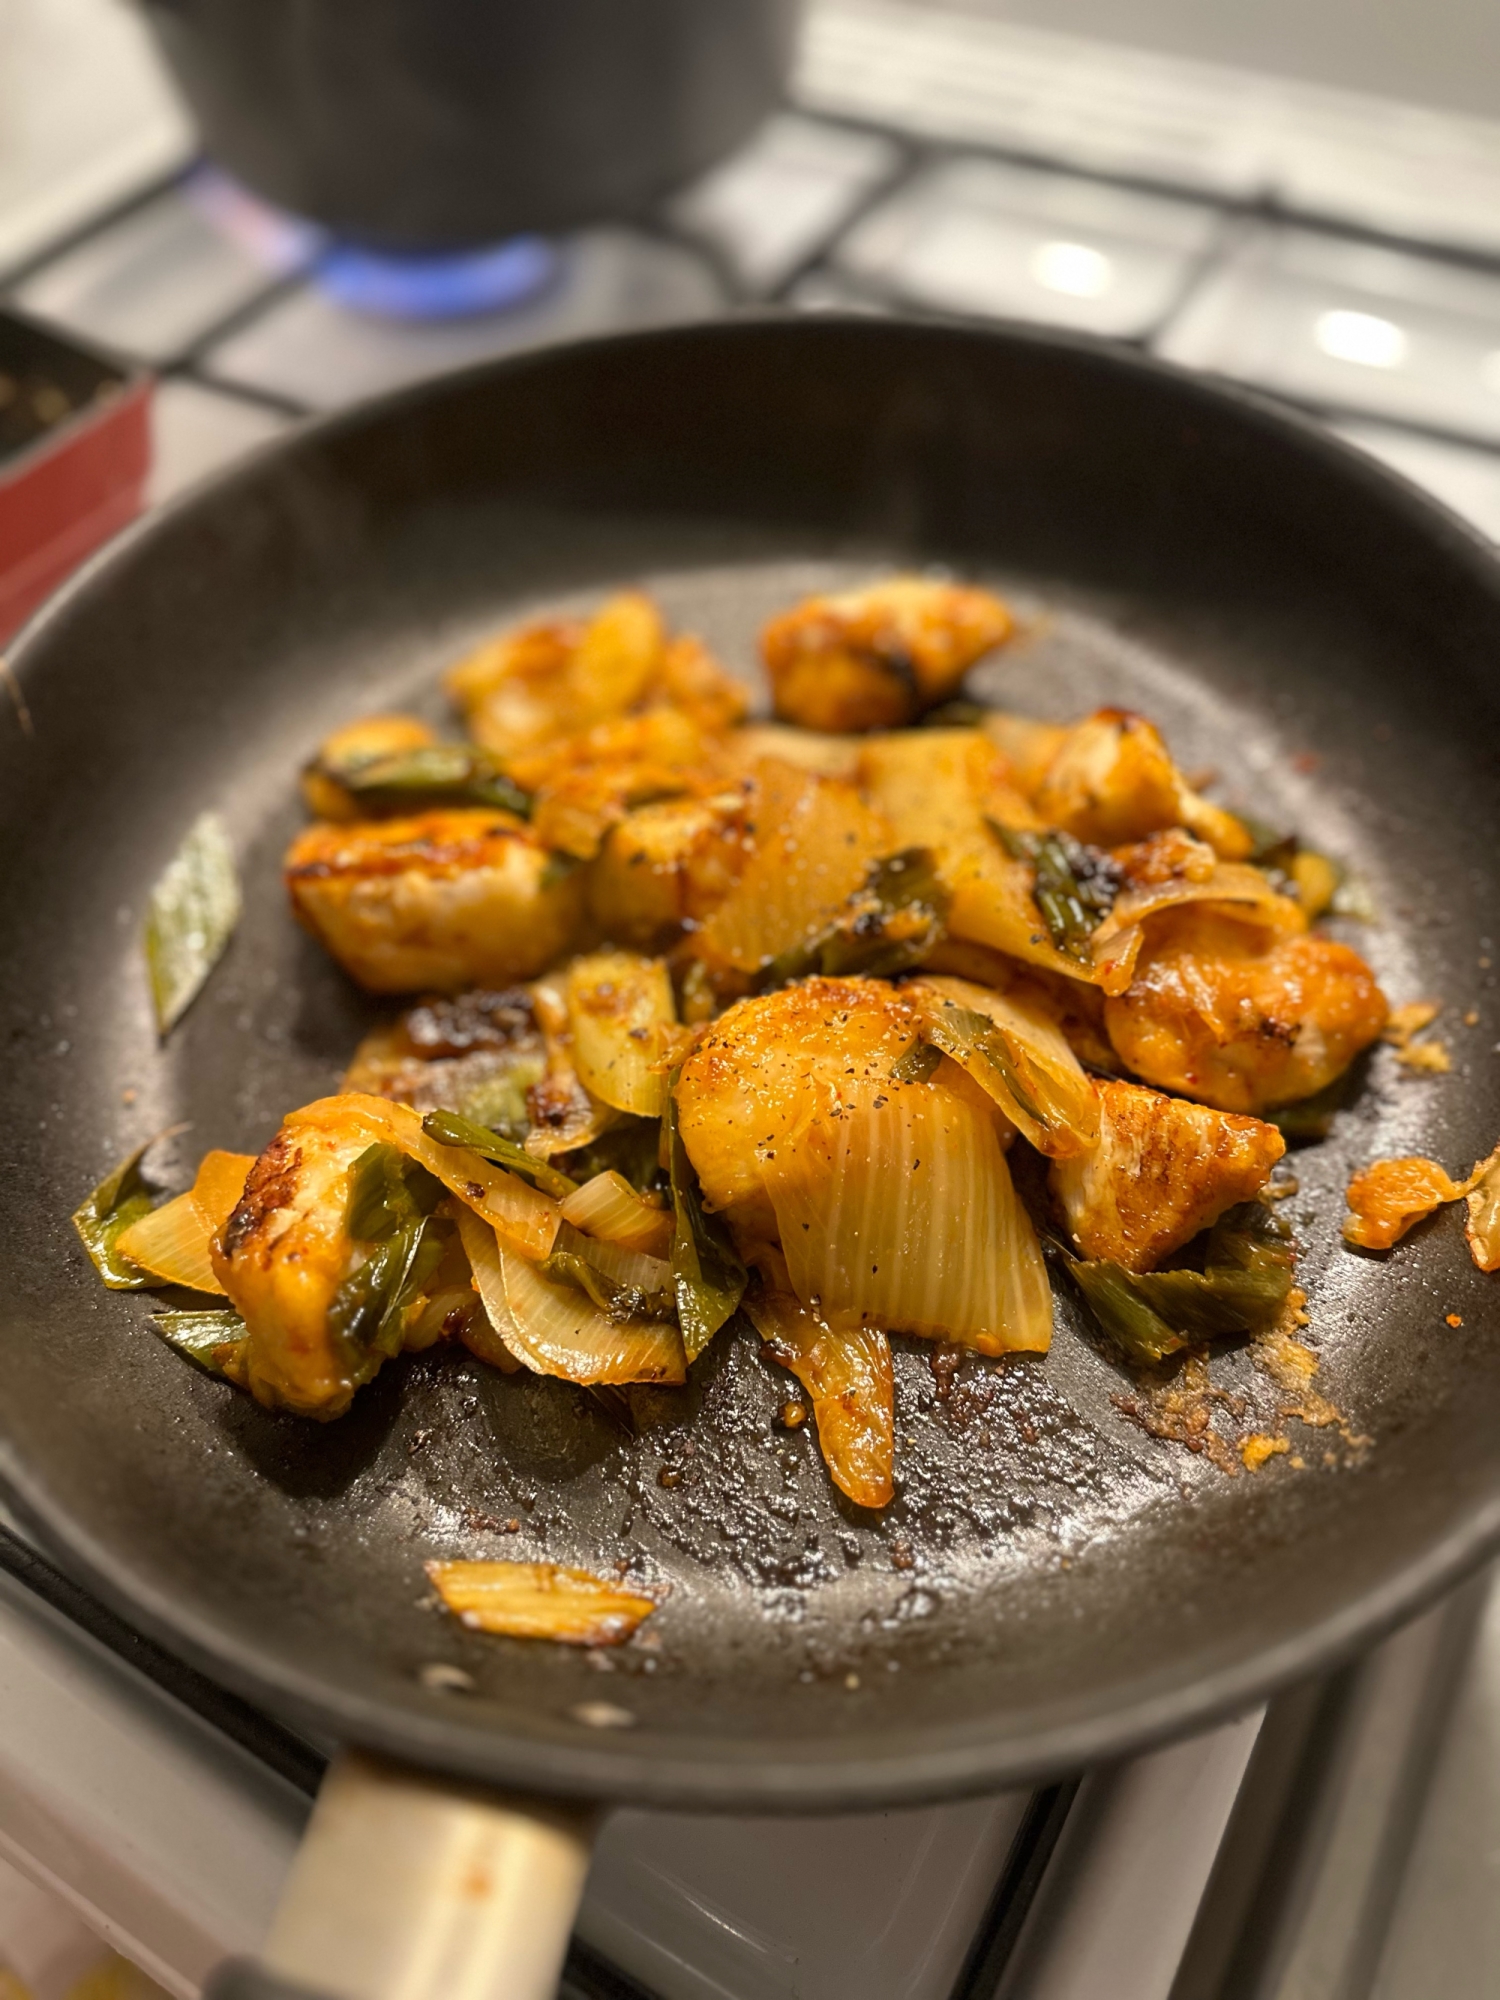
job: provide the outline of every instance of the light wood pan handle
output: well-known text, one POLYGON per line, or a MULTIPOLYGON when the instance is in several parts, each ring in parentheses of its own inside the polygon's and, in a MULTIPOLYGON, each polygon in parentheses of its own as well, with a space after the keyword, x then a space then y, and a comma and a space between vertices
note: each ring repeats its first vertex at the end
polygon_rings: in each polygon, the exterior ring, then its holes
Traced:
POLYGON ((265 1948, 263 1968, 225 1967, 204 1991, 206 2000, 438 2000, 553 2000, 589 1862, 596 1813, 467 1788, 350 1752, 331 1765, 265 1948))

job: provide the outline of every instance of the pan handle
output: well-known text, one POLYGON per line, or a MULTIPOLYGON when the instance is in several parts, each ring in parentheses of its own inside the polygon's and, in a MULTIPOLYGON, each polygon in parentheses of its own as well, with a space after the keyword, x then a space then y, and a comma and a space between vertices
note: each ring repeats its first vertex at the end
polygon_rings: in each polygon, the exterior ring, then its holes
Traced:
POLYGON ((204 1990, 204 2000, 502 2000, 553 2000, 589 1862, 596 1810, 502 1796, 345 1751, 331 1765, 271 1930, 261 1968, 239 1960, 218 1969, 204 1990))

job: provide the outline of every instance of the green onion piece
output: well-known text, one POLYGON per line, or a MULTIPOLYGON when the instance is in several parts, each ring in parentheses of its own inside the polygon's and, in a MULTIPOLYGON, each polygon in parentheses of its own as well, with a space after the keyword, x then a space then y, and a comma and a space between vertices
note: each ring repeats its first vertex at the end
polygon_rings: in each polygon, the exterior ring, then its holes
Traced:
POLYGON ((575 1191, 579 1183, 566 1174, 527 1153, 524 1147, 455 1113, 439 1110, 427 1114, 423 1120, 423 1131, 443 1145, 466 1148, 518 1175, 543 1193, 560 1200, 575 1191))
POLYGON ((681 1138, 675 1092, 680 1069, 669 1078, 666 1119, 670 1178, 676 1222, 671 1258, 680 1324, 688 1362, 693 1362, 739 1306, 748 1276, 722 1221, 704 1211, 698 1181, 681 1138))
POLYGON ((1357 921, 1368 923, 1378 922, 1378 913, 1372 893, 1367 884, 1357 877, 1343 871, 1329 906, 1331 914, 1357 921))
POLYGON ((400 1351, 405 1312, 418 1299, 445 1252, 444 1233, 427 1217, 415 1215, 398 1225, 340 1285, 327 1312, 329 1334, 345 1346, 350 1373, 358 1383, 370 1378, 384 1360, 400 1351))
POLYGON ((923 1035, 940 1050, 958 1060, 976 1057, 994 1070, 1020 1110, 1044 1131, 1051 1132, 1058 1122, 1023 1079, 1000 1030, 988 1016, 946 1000, 940 1012, 924 1025, 923 1035))
POLYGON ((845 909, 821 931, 772 960, 755 984, 761 993, 818 971, 825 977, 853 976, 891 977, 921 962, 941 935, 952 896, 940 876, 936 855, 925 847, 913 847, 875 861, 845 909))
POLYGON ((374 1142, 356 1159, 350 1170, 350 1189, 345 1221, 346 1232, 357 1241, 381 1243, 405 1225, 429 1216, 445 1192, 437 1178, 389 1142, 374 1142))
POLYGON ((167 1343, 210 1374, 223 1375, 223 1370, 217 1358, 223 1348, 237 1343, 246 1336, 246 1324, 237 1312, 230 1310, 205 1310, 201 1311, 165 1311, 152 1314, 152 1323, 167 1343))
POLYGON ((491 755, 474 746, 459 744, 434 744, 361 762, 351 768, 330 773, 348 790, 362 810, 372 815, 412 812, 445 806, 483 806, 503 809, 524 818, 530 815, 532 800, 491 755))
POLYGON ((1036 832, 1014 830, 987 816, 986 823, 1011 858, 1027 862, 1034 868, 1034 898, 1054 946, 1084 964, 1092 963, 1091 937, 1111 909, 1121 887, 1120 873, 1107 852, 1088 846, 1062 831, 1036 832))
POLYGON ((154 1139, 141 1146, 100 1182, 70 1219, 106 1286, 112 1289, 145 1289, 161 1282, 124 1256, 115 1248, 119 1234, 150 1211, 153 1199, 140 1171, 140 1162, 154 1139))
POLYGON ((1104 1331, 1134 1360, 1151 1365, 1195 1341, 1262 1330, 1276 1322, 1291 1288, 1293 1255, 1285 1228, 1261 1203, 1247 1203, 1228 1211, 1207 1235, 1203 1270, 1178 1269, 1136 1274, 1109 1260, 1080 1260, 1061 1250, 1066 1266, 1104 1331))
POLYGON ((892 1065, 891 1076, 893 1080, 905 1083, 924 1082, 930 1078, 942 1060, 943 1051, 924 1039, 919 1039, 892 1065))
POLYGON ((601 1270, 582 1252, 575 1250, 555 1251, 536 1267, 544 1276, 573 1286, 587 1295, 599 1310, 614 1320, 675 1320, 677 1311, 675 1292, 670 1288, 648 1291, 622 1284, 601 1270))
POLYGON ((151 892, 145 929, 145 952, 159 1032, 164 1038, 195 998, 227 945, 240 916, 241 898, 232 850, 225 829, 215 814, 205 813, 195 822, 179 850, 151 892))

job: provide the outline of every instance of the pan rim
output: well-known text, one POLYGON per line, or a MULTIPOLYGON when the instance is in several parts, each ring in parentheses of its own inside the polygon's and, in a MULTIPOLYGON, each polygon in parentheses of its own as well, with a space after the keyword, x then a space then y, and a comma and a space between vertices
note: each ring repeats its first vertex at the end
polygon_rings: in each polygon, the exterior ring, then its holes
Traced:
MULTIPOLYGON (((942 1745, 925 1744, 922 1731, 845 1738, 832 1750, 806 1738, 780 1746, 757 1739, 699 1757, 613 1733, 575 1742, 546 1741, 464 1719, 459 1703, 444 1717, 337 1690, 234 1635, 222 1622, 153 1587, 79 1525, 27 1470, 9 1439, 0 1440, 0 1488, 43 1545, 61 1555, 67 1568, 128 1621, 238 1693, 315 1730, 438 1769, 531 1790, 677 1809, 826 1812, 874 1809, 1006 1788, 1140 1750, 1251 1708, 1277 1689, 1339 1661, 1412 1615, 1500 1546, 1500 1495, 1476 1502, 1446 1533, 1378 1585, 1300 1631, 1177 1686, 1130 1696, 1093 1715, 1044 1727, 1023 1741, 996 1731, 995 1718, 945 1727, 942 1745)), ((1162 380, 1209 412, 1230 405, 1263 428, 1329 462, 1398 509, 1409 527, 1470 569, 1474 581, 1500 597, 1500 565, 1480 533, 1402 476, 1306 415, 1267 396, 1092 337, 1013 323, 985 325, 871 319, 864 315, 762 311, 636 333, 598 336, 481 363, 297 425, 140 520, 93 557, 29 622, 7 650, 13 691, 22 690, 76 606, 106 592, 133 556, 206 503, 260 477, 267 467, 341 437, 398 421, 403 414, 493 379, 571 365, 602 349, 618 354, 695 342, 730 343, 776 328, 811 346, 821 335, 977 349, 998 345, 1077 357, 1120 378, 1162 380)))

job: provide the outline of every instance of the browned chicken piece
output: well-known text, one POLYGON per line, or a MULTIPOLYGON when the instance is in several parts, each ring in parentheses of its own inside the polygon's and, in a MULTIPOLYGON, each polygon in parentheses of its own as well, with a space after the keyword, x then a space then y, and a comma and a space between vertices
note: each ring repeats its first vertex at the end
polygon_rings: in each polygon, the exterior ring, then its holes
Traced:
POLYGON ((533 797, 531 829, 542 843, 583 861, 594 857, 611 827, 632 808, 648 801, 702 791, 716 780, 718 744, 690 716, 670 706, 600 724, 580 735, 562 739, 512 758, 511 774, 533 797))
POLYGON ((1006 606, 986 591, 906 576, 892 578, 863 589, 808 600, 769 622, 762 635, 762 652, 770 676, 777 715, 815 731, 840 732, 903 727, 954 693, 969 667, 1009 636, 1014 624, 1006 606))
POLYGON ((1124 1081, 1110 1080, 1095 1084, 1100 1110, 1100 1142, 1092 1152, 1051 1163, 1050 1180, 1077 1246, 1085 1257, 1112 1260, 1133 1271, 1146 1271, 1214 1222, 1227 1209, 1256 1195, 1285 1151, 1285 1140, 1272 1125, 1166 1096, 1124 1081))
POLYGON ((591 620, 547 621, 523 627, 491 640, 449 671, 444 684, 478 743, 507 759, 653 707, 672 707, 705 733, 723 732, 744 716, 747 691, 718 665, 699 641, 689 635, 670 640, 657 606, 643 593, 627 591, 609 600, 591 620))
POLYGON ((603 935, 621 944, 646 944, 687 922, 700 923, 730 893, 746 861, 747 791, 742 787, 703 799, 683 798, 640 807, 627 814, 610 832, 586 879, 590 912, 603 935))
POLYGON ((362 816, 357 802, 341 780, 355 770, 399 754, 428 747, 436 740, 433 730, 418 718, 401 714, 383 714, 364 718, 335 732, 325 740, 303 774, 303 794, 309 809, 317 818, 336 821, 353 820, 362 816))
POLYGON ((1352 949, 1314 933, 1286 935, 1197 905, 1155 917, 1128 990, 1106 1002, 1105 1019, 1110 1040, 1125 1066, 1150 1083, 1228 1111, 1257 1112, 1298 1101, 1323 1089, 1380 1033, 1387 1016, 1387 1003, 1367 963, 1352 949))
POLYGON ((558 867, 552 855, 521 822, 499 810, 460 808, 383 821, 309 827, 291 846, 284 865, 288 889, 298 918, 360 984, 373 992, 458 991, 471 986, 497 987, 536 974, 569 948, 583 913, 584 891, 578 871, 558 867))
POLYGON ((1122 709, 1103 709, 1065 732, 1045 766, 1032 798, 1041 820, 1089 843, 1108 848, 1135 841, 1166 828, 1182 825, 1208 843, 1222 859, 1244 859, 1252 850, 1253 840, 1241 821, 1196 794, 1179 774, 1157 729, 1142 718, 1122 709))
POLYGON ((323 1419, 333 1419, 348 1409, 356 1390, 381 1364, 380 1353, 356 1353, 329 1324, 329 1305, 357 1259, 356 1247, 346 1227, 350 1168, 377 1136, 362 1118, 341 1116, 333 1099, 316 1108, 322 1115, 281 1129, 250 1171, 243 1195, 213 1249, 213 1267, 229 1299, 245 1319, 248 1332, 234 1363, 234 1376, 265 1405, 323 1419))

